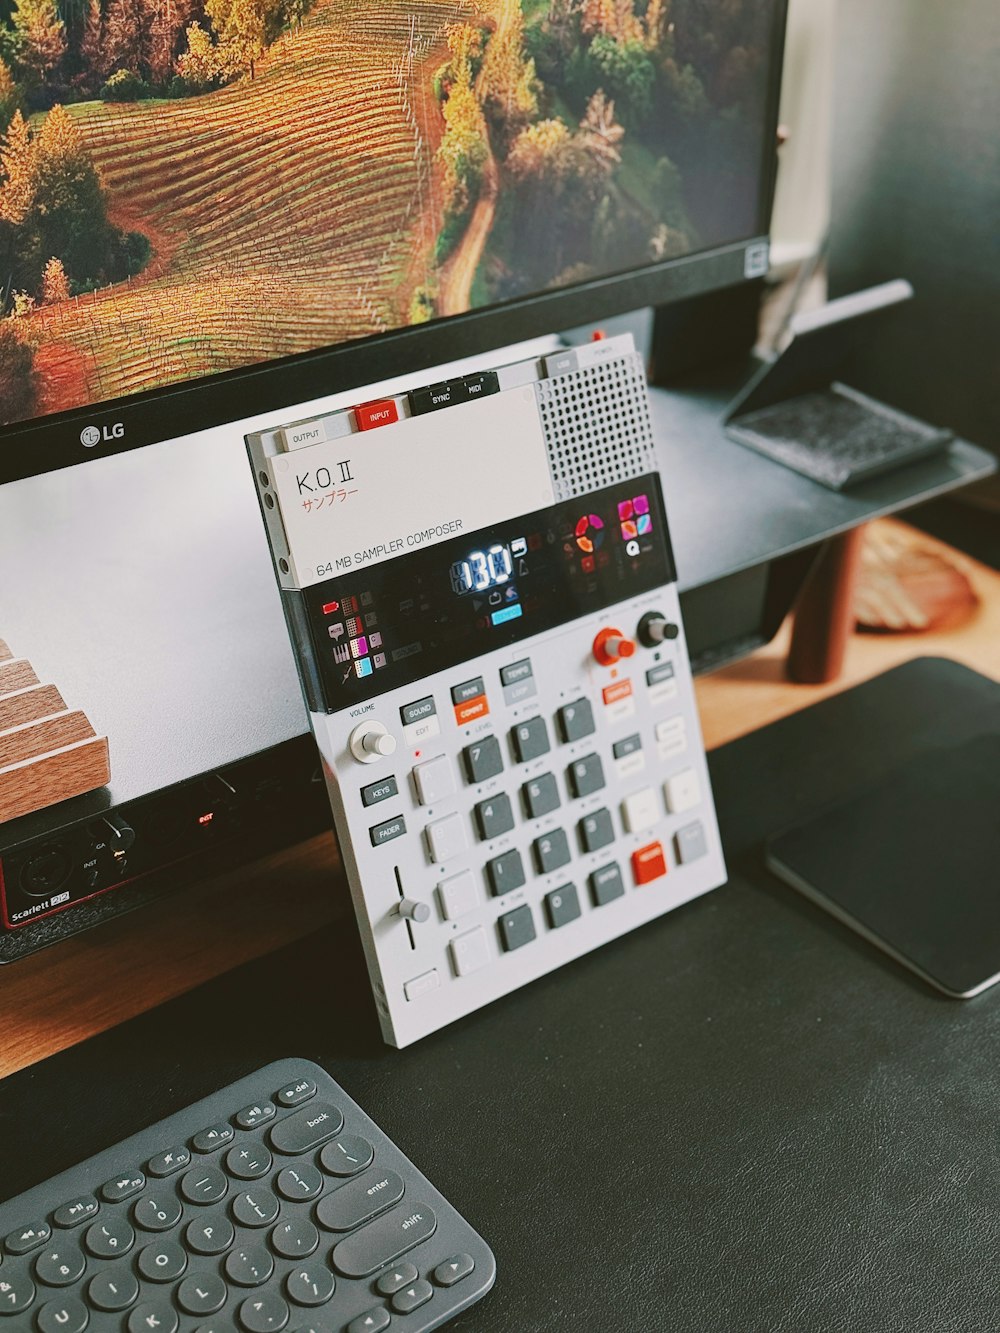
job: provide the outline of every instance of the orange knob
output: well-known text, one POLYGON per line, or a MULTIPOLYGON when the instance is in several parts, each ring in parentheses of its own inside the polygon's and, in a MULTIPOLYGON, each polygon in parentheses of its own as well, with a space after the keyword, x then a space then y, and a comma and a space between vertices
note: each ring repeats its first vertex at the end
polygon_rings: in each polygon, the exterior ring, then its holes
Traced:
POLYGON ((598 663, 604 666, 611 666, 621 659, 632 657, 635 651, 635 642, 623 635, 619 628, 608 627, 601 630, 594 639, 593 648, 593 654, 598 663))

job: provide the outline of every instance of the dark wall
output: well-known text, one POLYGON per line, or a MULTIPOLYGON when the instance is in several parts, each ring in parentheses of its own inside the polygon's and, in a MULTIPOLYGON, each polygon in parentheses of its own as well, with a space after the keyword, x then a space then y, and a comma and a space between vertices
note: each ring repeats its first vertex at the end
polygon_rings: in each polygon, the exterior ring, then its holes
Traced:
POLYGON ((1000 3, 996 0, 839 0, 835 87, 830 271, 831 295, 841 295, 889 278, 906 277, 917 295, 906 316, 875 351, 868 369, 870 392, 1000 453, 1000 3))

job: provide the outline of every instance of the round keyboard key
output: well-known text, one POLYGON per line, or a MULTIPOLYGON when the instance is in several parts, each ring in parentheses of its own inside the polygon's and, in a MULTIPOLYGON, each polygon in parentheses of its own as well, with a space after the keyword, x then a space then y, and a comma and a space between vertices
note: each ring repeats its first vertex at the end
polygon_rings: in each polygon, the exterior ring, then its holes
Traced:
POLYGON ((35 1263, 35 1275, 42 1282, 48 1285, 60 1287, 69 1285, 79 1280, 85 1272, 86 1262, 84 1255, 76 1245, 67 1244, 51 1247, 41 1253, 35 1263))
POLYGON ((268 1175, 274 1158, 264 1144, 237 1144, 228 1151, 225 1160, 225 1166, 229 1174, 243 1180, 255 1180, 268 1175))
POLYGON ((290 1220, 280 1223, 271 1233, 271 1245, 277 1254, 286 1259, 304 1259, 311 1255, 319 1247, 320 1237, 318 1230, 307 1217, 295 1217, 290 1220))
POLYGON ((194 1167, 181 1178, 180 1189, 185 1199, 196 1205, 209 1205, 217 1202, 226 1197, 229 1185, 227 1178, 222 1171, 210 1166, 194 1167))
POLYGON ((333 1273, 322 1264, 317 1263, 298 1266, 289 1273, 285 1283, 288 1297, 297 1304, 304 1306, 319 1306, 328 1301, 335 1291, 336 1283, 333 1273))
POLYGON ((296 1202, 314 1199, 320 1194, 324 1183, 323 1176, 316 1168, 308 1164, 302 1164, 297 1166, 283 1168, 277 1176, 276 1185, 278 1192, 289 1201, 296 1202))
POLYGON ((142 1229, 155 1232, 166 1231, 177 1225, 182 1215, 182 1206, 173 1194, 160 1192, 155 1195, 146 1195, 135 1204, 133 1211, 133 1220, 142 1229))
POLYGON ((149 1281, 161 1283, 174 1281, 185 1272, 187 1265, 187 1257, 182 1248, 174 1242, 162 1242, 149 1245, 140 1252, 137 1265, 140 1276, 149 1281))
POLYGON ((129 1316, 127 1324, 128 1333, 177 1333, 179 1325, 178 1315, 171 1305, 164 1301, 146 1302, 136 1307, 129 1316))
POLYGON ((281 1297, 272 1293, 262 1293, 245 1299, 239 1309, 240 1324, 247 1333, 278 1333, 287 1326, 289 1318, 289 1308, 281 1297))
POLYGON ((189 1248, 201 1255, 218 1255, 228 1250, 235 1240, 235 1230, 230 1220, 221 1211, 210 1213, 188 1224, 185 1234, 185 1240, 189 1248))
POLYGON ((64 1301, 56 1300, 49 1302, 40 1309, 37 1316, 38 1333, 83 1333, 89 1321, 88 1311, 80 1301, 73 1298, 64 1301))
POLYGON ((269 1280, 274 1270, 274 1263, 269 1253, 257 1244, 238 1247, 228 1255, 225 1262, 225 1272, 230 1281, 244 1287, 253 1287, 261 1285, 269 1280))
POLYGON ((176 1300, 184 1312, 193 1316, 200 1316, 213 1314, 222 1308, 227 1298, 228 1292, 226 1285, 218 1275, 209 1272, 187 1277, 176 1290, 176 1300))
POLYGON ((34 1284, 26 1274, 13 1272, 6 1266, 0 1272, 0 1309, 3 1315, 15 1315, 27 1310, 34 1300, 36 1292, 34 1284))
POLYGON ((279 1201, 268 1188, 253 1188, 234 1197, 232 1205, 233 1218, 241 1226, 257 1228, 269 1225, 277 1219, 280 1208, 279 1201))
POLYGON ((374 1149, 368 1140, 358 1135, 350 1134, 343 1134, 325 1146, 322 1151, 320 1161, 325 1171, 339 1177, 348 1177, 361 1171, 372 1163, 374 1156, 374 1149))
POLYGON ((135 1241, 135 1232, 127 1220, 123 1215, 109 1215, 106 1220, 94 1222, 84 1236, 84 1246, 93 1257, 104 1259, 110 1259, 129 1253, 135 1241))
POLYGON ((114 1268, 106 1269, 95 1276, 90 1283, 88 1290, 88 1299, 97 1309, 110 1313, 120 1312, 128 1308, 139 1298, 139 1283, 128 1267, 122 1265, 114 1268))

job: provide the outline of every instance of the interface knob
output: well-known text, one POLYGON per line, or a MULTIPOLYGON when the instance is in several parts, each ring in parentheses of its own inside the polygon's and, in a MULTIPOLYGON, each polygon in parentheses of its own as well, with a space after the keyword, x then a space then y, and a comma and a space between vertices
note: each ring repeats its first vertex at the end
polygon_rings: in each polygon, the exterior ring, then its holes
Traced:
POLYGON ((604 666, 610 666, 622 659, 631 657, 635 651, 635 642, 623 635, 621 629, 610 627, 600 630, 593 642, 593 654, 598 663, 604 666))
POLYGON ((637 629, 637 637, 645 647, 655 647, 666 641, 677 639, 680 631, 677 624, 668 620, 662 613, 651 611, 644 614, 639 621, 637 629))
POLYGON ((403 898, 399 903, 396 911, 400 917, 418 923, 427 921, 430 916, 430 907, 425 903, 408 898, 403 898))
POLYGON ((373 763, 384 757, 392 755, 396 749, 396 741, 383 724, 376 721, 367 721, 358 725, 351 734, 349 741, 349 748, 354 758, 363 763, 373 763))
POLYGON ((134 844, 136 836, 135 832, 131 827, 120 815, 113 813, 98 820, 91 831, 94 836, 104 841, 113 854, 117 856, 126 853, 134 844))

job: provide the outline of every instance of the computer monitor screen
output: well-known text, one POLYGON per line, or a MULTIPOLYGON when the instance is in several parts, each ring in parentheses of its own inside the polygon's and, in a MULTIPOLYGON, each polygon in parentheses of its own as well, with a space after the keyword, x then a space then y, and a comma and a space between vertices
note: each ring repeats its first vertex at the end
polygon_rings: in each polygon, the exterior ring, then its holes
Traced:
POLYGON ((507 358, 504 348, 578 325, 745 280, 765 256, 785 0, 64 0, 0 0, 0 734, 70 713, 77 796, 52 782, 36 800, 0 799, 0 957, 59 912, 141 873, 235 812, 240 834, 262 820, 274 782, 265 767, 246 778, 233 766, 294 747, 308 728, 244 447, 245 434, 359 402, 367 389, 402 391, 507 358), (193 789, 151 844, 142 804, 186 787, 193 789), (106 819, 117 810, 140 834, 125 863, 108 850, 106 819))
MULTIPOLYGON (((0 0, 0 424, 9 427, 91 409, 217 377, 482 312, 519 311, 519 319, 480 324, 462 350, 478 350, 658 299, 657 276, 686 258, 711 254, 764 234, 783 0, 240 0, 0 0), (559 317, 548 303, 558 293, 591 292, 559 317), (613 299, 615 280, 627 274, 641 282, 613 299)), ((446 344, 409 339, 402 361, 432 365, 446 344)), ((293 403, 305 379, 271 380, 270 406, 293 403)), ((182 418, 186 430, 235 416, 231 396, 224 407, 182 418)), ((683 288, 735 280, 738 268, 711 277, 707 268, 683 288)), ((146 415, 143 444, 168 429, 146 415)))

